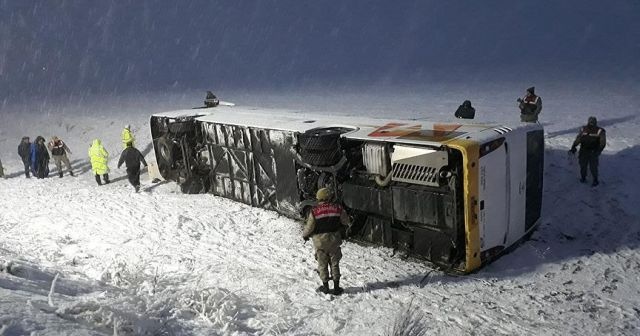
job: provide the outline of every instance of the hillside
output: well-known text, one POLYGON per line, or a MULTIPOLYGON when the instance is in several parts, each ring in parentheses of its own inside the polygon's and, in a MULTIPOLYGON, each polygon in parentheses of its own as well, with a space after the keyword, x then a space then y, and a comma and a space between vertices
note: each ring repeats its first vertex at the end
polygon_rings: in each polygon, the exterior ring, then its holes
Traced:
MULTIPOLYGON (((577 182, 577 165, 566 153, 575 131, 587 118, 568 109, 543 110, 547 144, 542 225, 530 241, 477 273, 462 277, 447 276, 421 263, 400 258, 389 249, 346 243, 343 249, 343 278, 346 294, 331 300, 314 293, 317 283, 311 246, 302 243, 300 224, 269 211, 260 210, 209 195, 182 195, 173 183, 153 184, 143 177, 143 191, 136 195, 111 160, 113 185, 96 186, 84 153, 91 139, 101 137, 114 158, 119 154, 119 132, 124 121, 130 121, 145 153, 149 153, 148 115, 141 106, 152 112, 178 101, 158 99, 152 105, 142 101, 103 101, 104 108, 92 103, 82 106, 59 106, 60 113, 35 117, 13 112, 3 116, 2 123, 18 126, 0 133, 0 153, 11 178, 0 181, 0 242, 2 271, 0 277, 0 329, 5 335, 40 334, 79 335, 186 334, 260 334, 385 335, 407 310, 431 334, 501 334, 589 335, 602 334, 633 335, 639 332, 640 212, 636 205, 639 194, 633 168, 640 163, 638 139, 633 130, 638 126, 638 118, 621 108, 599 119, 608 132, 609 144, 601 160, 601 185, 594 189, 577 182), (56 134, 68 141, 78 178, 23 179, 19 161, 12 153, 22 133, 56 134)), ((342 114, 415 117, 422 99, 429 99, 435 111, 425 117, 441 120, 450 117, 449 101, 433 88, 432 95, 375 97, 362 93, 334 97, 333 104, 344 107, 333 112, 342 114)), ((253 98, 296 110, 303 100, 307 113, 320 113, 328 108, 312 95, 279 96, 256 93, 253 98)), ((492 110, 480 104, 480 120, 514 120, 512 109, 492 110)), ((609 104, 632 104, 632 96, 611 98, 609 104)), ((493 96, 496 104, 508 105, 510 94, 493 96)), ((555 106, 560 98, 549 93, 550 106, 555 106)), ((579 103, 564 99, 566 107, 579 103)), ((447 98, 461 93, 448 91, 447 98)))

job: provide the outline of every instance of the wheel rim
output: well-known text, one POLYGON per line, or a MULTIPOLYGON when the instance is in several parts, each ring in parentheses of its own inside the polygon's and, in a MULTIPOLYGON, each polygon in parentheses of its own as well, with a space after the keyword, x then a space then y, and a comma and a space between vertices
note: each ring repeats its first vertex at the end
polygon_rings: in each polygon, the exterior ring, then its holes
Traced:
POLYGON ((160 147, 160 153, 163 159, 167 160, 165 161, 170 161, 171 159, 171 153, 167 145, 166 144, 162 144, 160 147))

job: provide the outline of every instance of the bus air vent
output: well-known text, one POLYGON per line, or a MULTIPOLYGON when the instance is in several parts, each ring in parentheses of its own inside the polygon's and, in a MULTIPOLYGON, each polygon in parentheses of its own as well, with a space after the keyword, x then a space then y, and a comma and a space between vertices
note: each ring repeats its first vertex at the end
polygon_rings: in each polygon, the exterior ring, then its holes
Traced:
POLYGON ((439 186, 439 180, 438 175, 442 168, 448 165, 448 154, 444 151, 431 149, 396 145, 392 155, 392 180, 394 181, 431 186, 439 186))
POLYGON ((512 129, 508 127, 502 126, 503 127, 498 127, 494 129, 494 131, 501 135, 509 132, 513 130, 512 129))
POLYGON ((438 171, 433 167, 429 167, 407 164, 399 163, 393 165, 393 180, 405 182, 410 182, 418 184, 433 185, 437 186, 437 177, 438 171))

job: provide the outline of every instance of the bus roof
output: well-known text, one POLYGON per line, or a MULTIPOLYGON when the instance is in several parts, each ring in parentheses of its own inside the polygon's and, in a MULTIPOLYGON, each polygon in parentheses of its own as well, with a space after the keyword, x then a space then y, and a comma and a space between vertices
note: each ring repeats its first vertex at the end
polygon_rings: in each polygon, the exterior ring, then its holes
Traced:
POLYGON ((175 118, 197 116, 198 121, 286 131, 303 132, 316 128, 339 127, 349 128, 353 130, 345 133, 341 136, 351 139, 423 145, 441 146, 445 142, 458 138, 485 138, 488 134, 480 136, 481 131, 493 130, 497 132, 491 132, 491 136, 496 136, 527 125, 519 123, 507 126, 495 123, 485 123, 464 119, 458 119, 442 122, 422 120, 382 119, 370 117, 342 116, 303 113, 291 110, 258 108, 234 106, 219 106, 214 108, 182 110, 154 114, 153 116, 175 118))

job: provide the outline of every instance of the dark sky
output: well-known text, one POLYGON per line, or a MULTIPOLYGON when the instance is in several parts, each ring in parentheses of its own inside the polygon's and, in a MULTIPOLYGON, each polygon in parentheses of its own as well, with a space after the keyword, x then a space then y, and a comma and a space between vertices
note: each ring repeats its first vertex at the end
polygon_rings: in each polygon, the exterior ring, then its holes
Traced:
POLYGON ((529 1, 497 0, 493 1, 411 0, 402 1, 314 0, 146 1, 142 0, 64 1, 0 0, 0 96, 6 98, 63 95, 73 93, 118 93, 136 91, 154 91, 225 87, 289 87, 376 83, 415 83, 476 77, 483 73, 496 73, 508 78, 577 77, 587 80, 640 76, 640 1, 551 0, 529 1))

